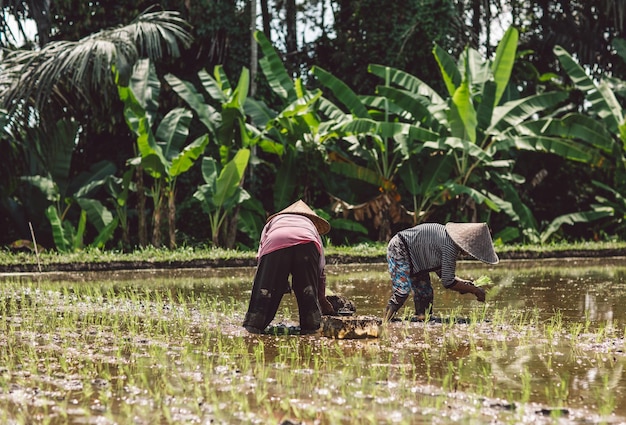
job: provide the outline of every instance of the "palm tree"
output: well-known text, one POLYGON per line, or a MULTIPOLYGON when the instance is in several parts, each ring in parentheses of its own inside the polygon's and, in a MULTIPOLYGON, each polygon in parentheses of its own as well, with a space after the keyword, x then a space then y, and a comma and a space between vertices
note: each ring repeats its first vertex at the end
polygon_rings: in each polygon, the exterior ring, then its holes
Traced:
MULTIPOLYGON (((6 207, 15 196, 15 181, 23 174, 42 174, 41 166, 31 162, 43 151, 37 144, 52 149, 59 142, 50 138, 34 140, 28 136, 34 128, 39 129, 43 135, 50 134, 60 120, 66 120, 77 123, 81 129, 76 137, 87 138, 85 130, 96 121, 107 126, 107 133, 112 134, 110 123, 114 115, 111 111, 117 109, 122 117, 115 76, 119 76, 119 82, 127 84, 138 60, 146 57, 157 63, 165 59, 180 56, 181 49, 188 47, 192 41, 188 23, 175 11, 149 11, 141 14, 129 24, 100 31, 76 41, 52 41, 35 50, 16 50, 8 53, 0 63, 0 109, 2 117, 6 117, 6 124, 2 127, 4 132, 9 131, 0 142, 0 154, 11 167, 0 167, 0 181, 7 183, 3 186, 10 189, 0 191, 0 212, 4 215, 6 207)), ((19 217, 29 217, 28 212, 23 212, 19 217)))
POLYGON ((80 107, 84 105, 110 105, 111 100, 118 100, 113 68, 118 73, 123 84, 129 80, 134 64, 141 58, 148 58, 157 62, 168 56, 179 56, 181 47, 188 47, 192 40, 186 23, 176 11, 144 12, 129 24, 115 28, 100 31, 77 41, 54 41, 48 43, 38 50, 17 50, 9 53, 2 61, 0 79, 0 106, 8 111, 13 124, 33 124, 33 120, 40 125, 46 127, 59 119, 59 114, 75 117, 80 116, 80 107))

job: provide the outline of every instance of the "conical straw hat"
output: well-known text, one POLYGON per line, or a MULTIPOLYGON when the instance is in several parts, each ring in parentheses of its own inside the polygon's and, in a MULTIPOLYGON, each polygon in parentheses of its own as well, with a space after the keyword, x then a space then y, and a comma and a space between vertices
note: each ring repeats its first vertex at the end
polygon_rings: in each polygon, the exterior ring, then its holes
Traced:
POLYGON ((299 200, 282 210, 270 216, 267 220, 268 221, 280 214, 293 214, 302 215, 308 217, 314 224, 318 231, 321 236, 329 232, 331 227, 328 221, 318 216, 306 203, 301 200, 299 200))
POLYGON ((454 223, 450 222, 445 225, 446 231, 455 243, 460 248, 476 259, 489 264, 497 264, 500 260, 495 252, 489 229, 486 223, 454 223))

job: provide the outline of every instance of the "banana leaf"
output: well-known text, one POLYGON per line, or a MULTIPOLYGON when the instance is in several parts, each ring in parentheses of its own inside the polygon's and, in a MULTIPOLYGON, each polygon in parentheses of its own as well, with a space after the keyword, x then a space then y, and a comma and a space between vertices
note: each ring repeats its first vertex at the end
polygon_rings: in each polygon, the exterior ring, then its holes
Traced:
POLYGON ((80 198, 76 200, 82 211, 86 212, 88 221, 93 224, 97 231, 100 232, 114 220, 114 219, 110 211, 99 201, 94 199, 80 198))
POLYGON ((371 184, 377 187, 382 187, 386 184, 383 176, 379 173, 369 168, 364 167, 351 162, 330 162, 330 169, 331 171, 363 182, 371 184))
POLYGON ((462 82, 463 78, 455 61, 450 54, 438 45, 436 43, 433 48, 432 52, 439 66, 441 74, 450 97, 454 96, 457 89, 462 82))
POLYGON ((523 203, 515 186, 498 174, 492 174, 491 177, 504 195, 503 199, 490 192, 489 196, 493 202, 497 204, 500 209, 514 222, 518 223, 521 232, 531 243, 535 243, 539 242, 539 234, 538 225, 532 212, 528 206, 523 203))
POLYGON ((209 142, 208 134, 205 134, 198 137, 175 156, 172 159, 171 165, 169 169, 168 179, 173 179, 189 170, 193 166, 195 162, 204 152, 209 142))
POLYGON ((342 81, 330 73, 319 67, 315 66, 311 71, 314 76, 319 80, 321 84, 328 88, 334 95, 348 110, 353 115, 358 118, 369 118, 369 113, 355 92, 351 89, 342 81))
POLYGON ((60 196, 59 192, 58 187, 54 181, 50 178, 42 176, 21 176, 20 180, 27 183, 40 190, 47 200, 51 202, 56 202, 60 200, 60 196))
POLYGON ((603 83, 601 88, 585 71, 563 47, 559 46, 555 46, 553 50, 563 68, 574 84, 579 89, 586 95, 586 99, 590 102, 590 111, 598 116, 612 133, 617 133, 619 126, 623 120, 623 116, 622 109, 611 90, 603 83))
POLYGON ((567 224, 572 225, 578 223, 589 223, 606 217, 610 217, 614 215, 614 208, 603 206, 598 206, 592 210, 577 212, 563 215, 558 217, 551 221, 547 228, 541 233, 541 243, 546 243, 554 233, 560 229, 562 225, 567 224))
POLYGON ((456 126, 452 121, 451 124, 454 128, 459 127, 463 129, 463 134, 456 134, 452 133, 453 136, 459 137, 465 139, 469 139, 472 143, 476 143, 476 137, 477 119, 470 92, 469 81, 465 78, 455 91, 452 97, 452 101, 458 114, 458 116, 462 122, 462 126, 456 126))
POLYGON ((498 104, 509 82, 516 56, 519 35, 517 29, 513 27, 510 27, 501 39, 497 47, 495 57, 492 63, 492 71, 496 85, 495 101, 494 105, 498 104))
POLYGON ((613 137, 602 123, 595 119, 578 113, 573 113, 565 116, 559 119, 555 118, 547 118, 526 122, 512 129, 513 133, 527 136, 532 135, 553 136, 568 139, 574 139, 587 146, 591 146, 600 150, 608 154, 612 154, 615 144, 613 137))
POLYGON ((140 59, 135 65, 130 81, 129 86, 138 101, 139 105, 144 109, 151 126, 154 122, 158 110, 158 101, 161 84, 158 78, 152 62, 148 59, 140 59))
POLYGON ((94 240, 90 245, 99 249, 103 249, 108 241, 113 237, 114 233, 118 226, 119 218, 115 217, 113 221, 112 221, 100 231, 94 240))
MULTIPOLYGON (((172 74, 167 74, 164 78, 175 92, 180 96, 195 113, 199 120, 212 134, 216 134, 217 128, 221 122, 221 116, 214 107, 207 103, 202 93, 198 92, 194 86, 190 83, 182 80, 172 74)), ((204 88, 209 84, 204 80, 211 80, 211 76, 205 71, 201 70, 198 74, 204 88)), ((219 94, 212 94, 220 98, 224 95, 218 90, 219 94)))
POLYGON ((103 186, 110 177, 115 174, 116 168, 114 164, 109 161, 104 160, 92 165, 88 171, 81 173, 70 182, 67 193, 63 194, 65 196, 71 196, 75 198, 79 198, 86 197, 100 187, 103 186))
POLYGON ((369 72, 384 79, 389 78, 390 84, 394 84, 404 89, 409 92, 425 97, 435 104, 445 104, 444 100, 437 92, 424 82, 418 78, 404 71, 398 69, 376 64, 371 64, 368 68, 369 72))
POLYGON ((54 205, 50 205, 46 210, 46 215, 51 225, 52 229, 52 234, 54 242, 56 247, 59 252, 67 252, 71 251, 72 243, 71 239, 66 234, 63 224, 54 205))
POLYGON ((410 115, 408 118, 414 122, 418 122, 427 127, 432 119, 432 115, 428 109, 428 105, 429 101, 424 97, 408 91, 386 86, 380 86, 376 88, 378 93, 388 99, 399 107, 401 111, 410 115))
POLYGON ((214 204, 220 206, 224 205, 228 198, 232 197, 239 186, 242 179, 250 157, 250 150, 245 148, 239 150, 235 155, 232 160, 225 165, 215 182, 215 188, 216 190, 213 196, 214 204))
MULTIPOLYGON (((201 78, 201 81, 205 89, 213 99, 220 101, 222 103, 227 103, 232 96, 232 87, 222 65, 217 65, 214 67, 213 78, 211 79, 201 78)), ((242 68, 242 74, 245 70, 247 74, 247 68, 242 68)))
POLYGON ((494 211, 499 212, 500 208, 497 203, 492 200, 489 196, 484 194, 479 191, 468 186, 452 182, 449 182, 442 185, 449 193, 453 197, 462 194, 468 195, 471 198, 478 204, 484 204, 490 209, 494 211))
POLYGON ((587 146, 575 141, 557 137, 535 136, 516 136, 508 138, 505 142, 498 142, 498 150, 502 150, 505 146, 535 152, 544 152, 557 155, 569 160, 574 161, 599 165, 602 157, 596 148, 587 146))
POLYGON ((261 48, 264 55, 260 60, 259 64, 273 92, 285 101, 290 102, 294 101, 297 97, 295 91, 293 81, 286 70, 282 61, 271 43, 261 31, 254 31, 254 37, 261 48))
POLYGON ((285 152, 281 165, 276 174, 276 179, 273 186, 273 199, 275 208, 279 210, 290 204, 297 186, 297 181, 292 177, 297 174, 298 164, 298 159, 296 154, 293 149, 288 148, 285 152))
POLYGON ((489 134, 496 134, 501 133, 520 124, 529 119, 533 118, 534 115, 544 113, 566 99, 568 94, 564 92, 550 92, 541 94, 529 96, 518 100, 508 102, 501 106, 495 108, 493 114, 492 123, 486 131, 489 134))
POLYGON ((174 108, 165 115, 158 126, 155 134, 157 143, 160 148, 165 159, 169 162, 173 157, 179 153, 187 138, 189 133, 189 127, 192 117, 192 112, 184 108, 174 108))

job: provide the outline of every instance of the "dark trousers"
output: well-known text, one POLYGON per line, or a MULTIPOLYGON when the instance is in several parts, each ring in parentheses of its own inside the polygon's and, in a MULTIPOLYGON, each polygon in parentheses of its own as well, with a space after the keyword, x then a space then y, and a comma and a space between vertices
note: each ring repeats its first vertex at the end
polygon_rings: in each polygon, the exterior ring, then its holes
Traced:
POLYGON ((321 311, 318 298, 318 285, 320 273, 319 266, 320 255, 314 243, 296 245, 267 254, 260 259, 256 272, 247 314, 244 320, 243 326, 250 326, 262 330, 268 326, 275 316, 283 295, 290 291, 289 274, 292 278, 291 286, 297 301, 299 313, 300 326, 301 330, 317 330, 321 323, 321 311))

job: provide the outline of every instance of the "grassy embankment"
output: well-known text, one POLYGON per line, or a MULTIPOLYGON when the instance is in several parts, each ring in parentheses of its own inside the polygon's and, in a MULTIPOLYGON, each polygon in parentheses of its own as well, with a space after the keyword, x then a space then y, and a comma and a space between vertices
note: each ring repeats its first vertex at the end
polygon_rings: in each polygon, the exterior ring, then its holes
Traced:
MULTIPOLYGON (((231 250, 219 248, 202 248, 182 247, 175 250, 150 248, 136 250, 132 252, 110 251, 88 249, 72 253, 60 253, 53 251, 46 251, 36 254, 32 252, 15 252, 8 249, 0 250, 0 271, 34 271, 67 270, 78 269, 103 270, 109 268, 119 269, 126 268, 232 266, 254 265, 256 252, 252 250, 231 250)), ((606 257, 626 255, 626 241, 594 242, 562 243, 542 245, 509 245, 497 246, 496 250, 502 259, 552 258, 559 257, 606 257)), ((325 253, 329 263, 347 263, 384 261, 386 252, 386 243, 370 243, 351 246, 326 246, 325 253)))

